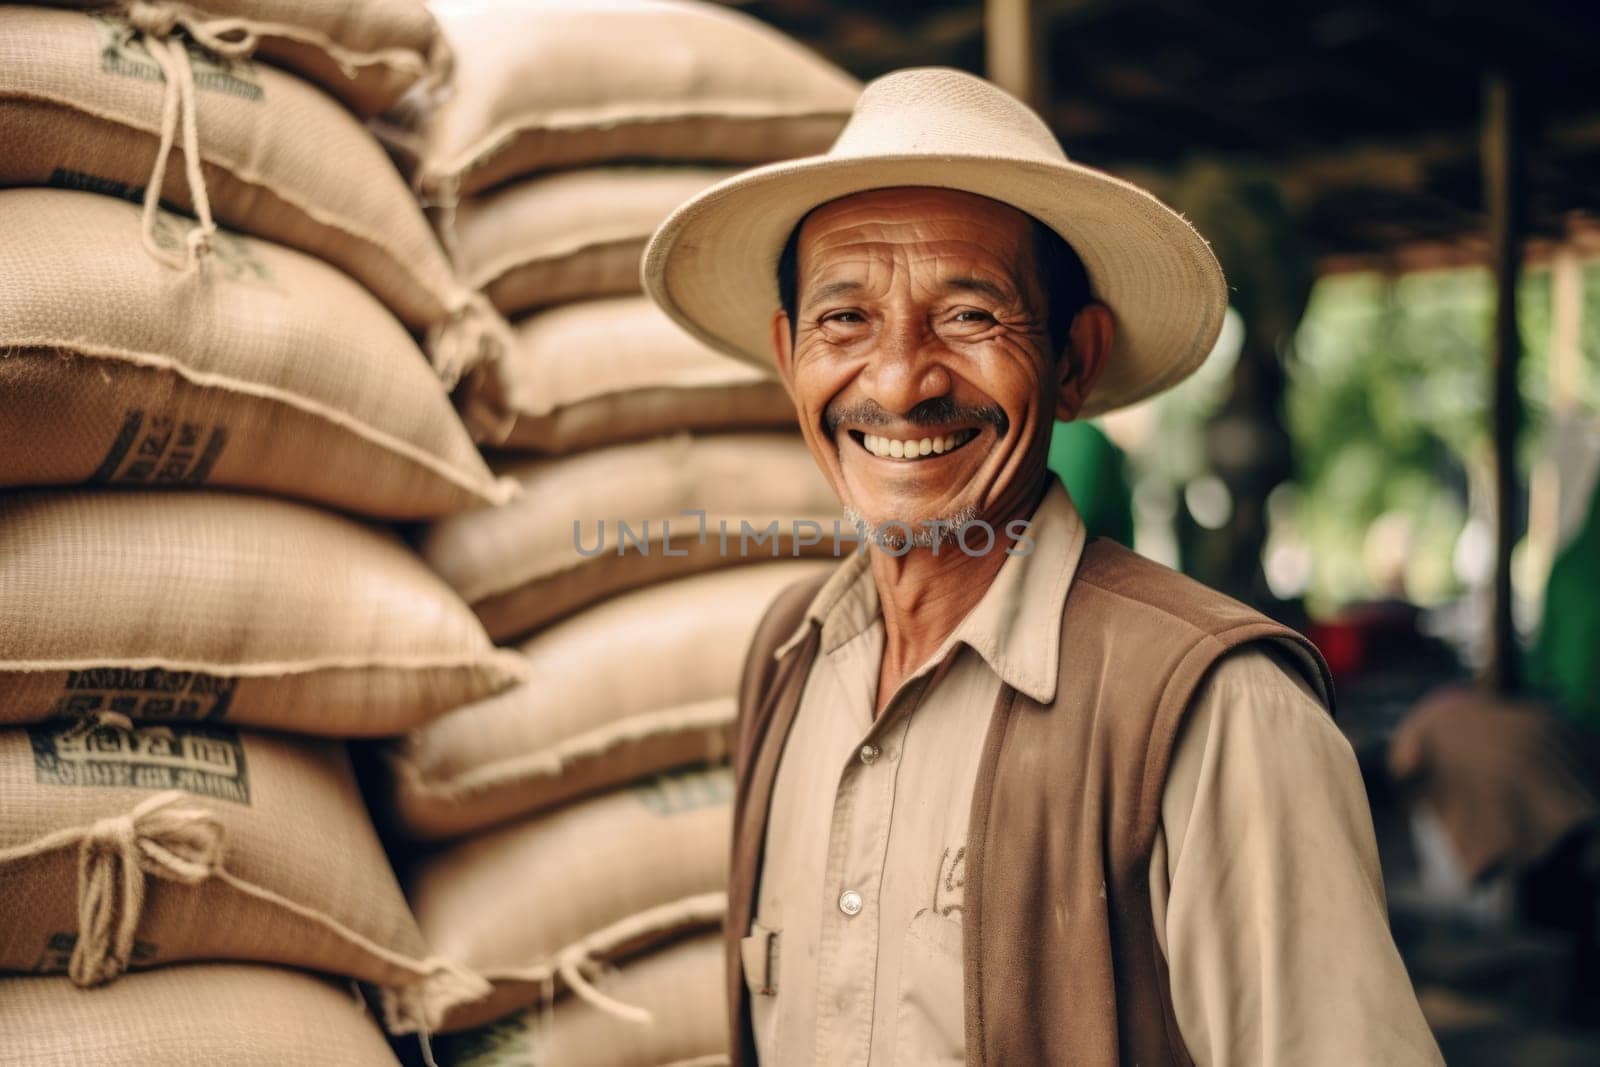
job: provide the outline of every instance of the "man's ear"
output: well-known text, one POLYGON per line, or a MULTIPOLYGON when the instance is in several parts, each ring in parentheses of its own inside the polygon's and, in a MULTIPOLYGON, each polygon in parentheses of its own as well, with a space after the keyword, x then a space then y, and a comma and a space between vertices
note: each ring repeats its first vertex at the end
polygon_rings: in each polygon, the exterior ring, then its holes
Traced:
POLYGON ((1070 326, 1067 350, 1058 355, 1057 366, 1055 418, 1061 421, 1070 421, 1077 417, 1108 360, 1113 346, 1115 327, 1111 311, 1103 304, 1094 301, 1078 312, 1070 326))
POLYGON ((787 313, 781 308, 774 312, 771 324, 771 342, 778 374, 787 392, 793 397, 793 335, 787 313))

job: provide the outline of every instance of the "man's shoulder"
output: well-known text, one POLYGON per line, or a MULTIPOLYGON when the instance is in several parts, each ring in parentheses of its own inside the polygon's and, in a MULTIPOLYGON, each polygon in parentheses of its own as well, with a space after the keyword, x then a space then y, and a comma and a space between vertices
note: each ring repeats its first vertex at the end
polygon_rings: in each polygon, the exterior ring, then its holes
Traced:
POLYGON ((1224 633, 1235 627, 1253 625, 1278 626, 1259 611, 1196 580, 1108 540, 1098 539, 1086 546, 1069 596, 1094 601, 1097 607, 1118 615, 1142 617, 1178 627, 1212 633, 1224 633))
POLYGON ((1277 664, 1305 682, 1325 706, 1332 707, 1331 682, 1319 652, 1307 638, 1255 609, 1200 582, 1107 540, 1096 540, 1086 548, 1069 596, 1063 636, 1078 622, 1074 642, 1099 633, 1108 646, 1101 653, 1113 661, 1122 657, 1167 659, 1187 647, 1208 646, 1216 652, 1215 663, 1236 658, 1246 650, 1270 652, 1266 662, 1277 664))

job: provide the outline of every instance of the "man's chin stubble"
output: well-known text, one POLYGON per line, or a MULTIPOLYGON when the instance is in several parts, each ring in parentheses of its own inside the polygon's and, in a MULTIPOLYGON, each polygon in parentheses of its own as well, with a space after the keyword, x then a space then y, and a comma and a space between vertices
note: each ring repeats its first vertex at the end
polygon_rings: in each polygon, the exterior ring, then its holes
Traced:
POLYGON ((969 505, 944 517, 924 517, 911 519, 889 518, 876 522, 870 520, 852 507, 844 506, 843 513, 848 523, 871 545, 894 552, 907 551, 906 527, 911 530, 909 549, 934 549, 956 544, 960 528, 977 519, 979 510, 973 505, 969 505))

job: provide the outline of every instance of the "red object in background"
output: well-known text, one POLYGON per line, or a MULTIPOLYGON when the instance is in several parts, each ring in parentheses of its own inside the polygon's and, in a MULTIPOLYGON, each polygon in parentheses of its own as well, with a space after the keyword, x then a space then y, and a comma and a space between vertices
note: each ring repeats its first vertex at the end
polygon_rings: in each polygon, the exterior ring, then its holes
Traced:
POLYGON ((1420 611, 1413 605, 1399 601, 1382 601, 1348 607, 1332 618, 1312 623, 1308 635, 1322 652, 1336 681, 1391 665, 1409 649, 1415 649, 1421 640, 1418 625, 1420 611))
POLYGON ((1313 624, 1309 635, 1322 653, 1336 681, 1350 676, 1359 670, 1364 658, 1364 644, 1361 629, 1357 626, 1337 620, 1313 624))

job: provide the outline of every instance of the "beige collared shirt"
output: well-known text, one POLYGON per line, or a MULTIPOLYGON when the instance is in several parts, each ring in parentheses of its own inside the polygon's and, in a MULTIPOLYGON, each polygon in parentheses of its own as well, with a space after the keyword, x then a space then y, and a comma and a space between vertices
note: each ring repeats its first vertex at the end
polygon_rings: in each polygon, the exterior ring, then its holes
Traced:
MULTIPOLYGON (((874 720, 873 708, 885 631, 867 557, 854 555, 828 580, 807 613, 821 622, 821 643, 774 785, 754 935, 744 945, 757 1053, 768 1064, 957 1064, 964 1058, 961 929, 968 813, 989 718, 1002 682, 1044 703, 1054 698, 1059 657, 1060 615, 1085 543, 1084 528, 1064 488, 1053 482, 1032 520, 1033 552, 1009 558, 980 602, 874 720)), ((1175 1011, 1185 1043, 1198 1064, 1436 1064, 1441 1062, 1389 933, 1370 815, 1351 748, 1303 682, 1260 651, 1245 651, 1224 659, 1195 699, 1173 755, 1150 877, 1156 932, 1169 964, 1175 1011)))

